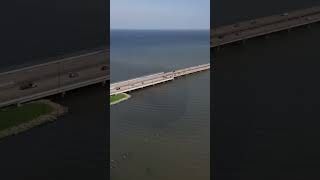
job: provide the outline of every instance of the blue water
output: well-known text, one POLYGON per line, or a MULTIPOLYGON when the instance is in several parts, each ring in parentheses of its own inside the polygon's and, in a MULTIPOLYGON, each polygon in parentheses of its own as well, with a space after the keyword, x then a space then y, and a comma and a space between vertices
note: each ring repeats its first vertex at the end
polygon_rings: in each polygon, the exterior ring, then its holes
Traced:
POLYGON ((194 65, 208 63, 210 54, 209 49, 209 31, 205 30, 189 31, 176 31, 164 30, 160 31, 154 30, 111 30, 110 44, 111 74, 111 82, 123 80, 156 72, 167 71, 174 69, 192 66, 194 65))
MULTIPOLYGON (((111 107, 110 121, 111 147, 110 158, 116 162, 116 167, 111 169, 111 180, 123 179, 156 180, 175 180, 180 179, 195 180, 208 180, 210 175, 210 93, 210 80, 209 71, 179 78, 171 82, 129 93, 132 97, 128 100, 111 107), (127 153, 127 159, 121 156, 127 153)), ((153 73, 207 63, 210 61, 209 37, 209 31, 142 31, 117 30, 111 32, 111 81, 113 82, 153 73)))

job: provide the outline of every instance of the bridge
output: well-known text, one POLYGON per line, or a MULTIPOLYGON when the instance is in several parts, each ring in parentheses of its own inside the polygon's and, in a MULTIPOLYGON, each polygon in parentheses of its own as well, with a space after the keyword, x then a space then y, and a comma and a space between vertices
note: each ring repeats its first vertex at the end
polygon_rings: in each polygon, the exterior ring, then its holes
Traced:
POLYGON ((98 83, 105 83, 109 78, 109 64, 108 59, 109 50, 104 49, 97 51, 79 55, 65 58, 58 60, 17 69, 1 73, 0 74, 0 107, 16 104, 18 104, 57 94, 63 94, 67 91, 87 86, 98 83))
POLYGON ((203 71, 210 69, 210 64, 208 63, 209 64, 204 64, 187 68, 179 69, 174 71, 166 72, 162 72, 141 77, 128 80, 115 83, 111 84, 110 87, 110 95, 114 95, 131 91, 162 83, 170 81, 175 79, 175 78, 198 72, 203 71))
POLYGON ((248 39, 266 35, 281 31, 288 30, 293 28, 311 24, 315 23, 320 21, 320 7, 314 7, 306 9, 298 10, 282 14, 269 16, 251 20, 229 25, 224 26, 211 30, 211 48, 218 48, 221 46, 248 39))

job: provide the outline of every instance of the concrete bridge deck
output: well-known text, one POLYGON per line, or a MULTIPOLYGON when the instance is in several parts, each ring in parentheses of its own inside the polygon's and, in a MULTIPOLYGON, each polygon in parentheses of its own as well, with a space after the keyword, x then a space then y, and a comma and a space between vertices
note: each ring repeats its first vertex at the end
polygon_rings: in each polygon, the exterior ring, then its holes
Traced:
POLYGON ((14 104, 18 104, 56 94, 63 93, 67 91, 106 81, 109 80, 109 63, 108 58, 109 50, 101 50, 93 52, 66 58, 55 61, 22 68, 2 73, 0 73, 0 107, 2 107, 14 104))
POLYGON ((229 25, 224 26, 211 30, 211 48, 213 48, 232 43, 252 38, 269 34, 285 30, 289 30, 293 28, 318 22, 320 21, 320 7, 313 7, 306 9, 298 10, 282 14, 269 16, 251 20, 229 25))
POLYGON ((198 72, 210 69, 210 64, 202 64, 204 65, 192 66, 194 67, 185 68, 169 72, 162 72, 145 76, 115 83, 111 84, 110 87, 110 95, 115 95, 121 93, 127 92, 143 88, 154 85, 173 80, 178 77, 198 72))

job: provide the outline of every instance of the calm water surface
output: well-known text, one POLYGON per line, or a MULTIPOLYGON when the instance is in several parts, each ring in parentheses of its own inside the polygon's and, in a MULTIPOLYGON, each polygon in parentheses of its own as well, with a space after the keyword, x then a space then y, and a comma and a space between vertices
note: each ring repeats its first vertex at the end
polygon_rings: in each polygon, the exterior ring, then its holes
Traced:
MULTIPOLYGON (((111 157, 116 163, 115 168, 111 169, 111 180, 121 179, 160 180, 192 179, 207 180, 210 175, 210 127, 209 97, 210 83, 209 71, 180 78, 168 83, 129 93, 133 96, 129 100, 111 107, 111 157)), ((111 81, 113 82, 143 75, 201 64, 209 63, 209 31, 134 31, 119 30, 111 32, 111 81)))
POLYGON ((43 180, 68 179, 78 179, 82 180, 93 179, 106 179, 108 176, 106 169, 107 165, 107 156, 106 151, 108 132, 108 101, 106 95, 106 88, 98 85, 80 89, 66 94, 65 99, 58 96, 51 97, 52 100, 61 104, 69 108, 69 113, 55 121, 32 129, 26 132, 0 140, 0 171, 3 179, 43 180))
MULTIPOLYGON (((69 107, 69 113, 55 122, 34 128, 26 132, 0 140, 0 180, 54 180, 75 179, 79 180, 98 179, 107 179, 106 163, 107 159, 106 149, 108 138, 108 102, 106 94, 107 88, 97 85, 72 92, 68 92, 64 99, 59 96, 51 97, 54 101, 69 107)), ((1 48, 0 71, 10 69, 14 67, 44 62, 68 54, 95 49, 107 45, 108 39, 107 29, 108 13, 107 1, 93 0, 63 0, 47 1, 37 0, 19 1, 14 0, 3 2, 0 8, 1 16, 1 48)))
MULTIPOLYGON (((280 33, 272 35, 267 39, 261 38, 250 40, 244 45, 234 45, 223 47, 219 53, 214 53, 212 60, 215 65, 215 71, 211 73, 213 88, 211 92, 213 97, 212 105, 213 109, 212 119, 213 119, 211 131, 213 135, 212 143, 214 148, 213 154, 214 178, 218 180, 242 180, 299 179, 319 179, 320 145, 316 142, 320 139, 319 127, 320 129, 319 117, 320 87, 318 82, 320 75, 320 57, 318 45, 320 38, 320 24, 314 24, 310 29, 306 28, 296 29, 289 33, 280 33)), ((216 2, 215 7, 216 11, 213 12, 216 26, 246 19, 250 17, 256 17, 289 11, 298 8, 309 7, 320 2, 311 0, 301 1, 273 1, 258 1, 248 0, 242 1, 225 0, 216 2)))

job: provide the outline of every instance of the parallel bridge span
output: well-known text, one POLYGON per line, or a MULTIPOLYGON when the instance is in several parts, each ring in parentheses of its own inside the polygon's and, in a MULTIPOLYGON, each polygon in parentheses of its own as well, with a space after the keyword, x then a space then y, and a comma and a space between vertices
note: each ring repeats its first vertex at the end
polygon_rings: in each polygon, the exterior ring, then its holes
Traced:
POLYGON ((259 18, 229 25, 222 26, 211 30, 211 48, 218 48, 224 45, 246 40, 247 39, 253 38, 270 34, 277 32, 291 29, 297 27, 312 24, 320 21, 320 6, 318 7, 314 7, 306 9, 298 10, 286 13, 259 18))

